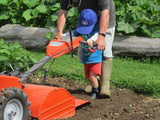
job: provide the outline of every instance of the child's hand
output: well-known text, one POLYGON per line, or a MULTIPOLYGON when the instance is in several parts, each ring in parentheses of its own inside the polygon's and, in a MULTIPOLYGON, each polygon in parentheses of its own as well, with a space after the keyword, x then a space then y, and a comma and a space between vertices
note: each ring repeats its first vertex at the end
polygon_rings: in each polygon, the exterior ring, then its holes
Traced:
POLYGON ((87 41, 88 46, 92 46, 93 44, 93 40, 89 39, 87 41))

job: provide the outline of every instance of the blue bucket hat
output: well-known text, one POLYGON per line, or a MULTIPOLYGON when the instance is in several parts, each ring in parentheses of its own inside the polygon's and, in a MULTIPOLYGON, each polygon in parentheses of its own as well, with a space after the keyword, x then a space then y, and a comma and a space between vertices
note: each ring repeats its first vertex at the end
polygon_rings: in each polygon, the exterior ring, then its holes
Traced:
POLYGON ((92 29, 93 30, 95 23, 96 25, 97 19, 97 15, 93 10, 89 9, 84 9, 80 14, 80 16, 78 20, 76 31, 81 34, 87 34, 91 33, 92 29))

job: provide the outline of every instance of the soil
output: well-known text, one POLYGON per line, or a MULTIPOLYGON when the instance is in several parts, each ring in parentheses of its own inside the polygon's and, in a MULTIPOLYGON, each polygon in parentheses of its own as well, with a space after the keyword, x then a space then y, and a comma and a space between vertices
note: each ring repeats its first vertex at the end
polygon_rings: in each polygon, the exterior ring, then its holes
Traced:
MULTIPOLYGON (((46 85, 52 86, 55 87, 60 87, 64 88, 68 91, 69 91, 72 96, 75 96, 75 98, 90 101, 90 104, 86 104, 81 106, 77 108, 76 109, 75 115, 73 117, 66 119, 69 120, 160 120, 160 99, 154 99, 144 95, 139 95, 133 92, 134 91, 126 90, 121 88, 111 87, 111 98, 103 99, 90 99, 90 94, 84 91, 84 88, 88 85, 86 84, 84 85, 80 84, 74 80, 65 79, 60 77, 58 78, 47 77, 46 80, 46 85)), ((36 84, 42 84, 42 78, 37 76, 37 78, 35 78, 31 81, 36 84)))

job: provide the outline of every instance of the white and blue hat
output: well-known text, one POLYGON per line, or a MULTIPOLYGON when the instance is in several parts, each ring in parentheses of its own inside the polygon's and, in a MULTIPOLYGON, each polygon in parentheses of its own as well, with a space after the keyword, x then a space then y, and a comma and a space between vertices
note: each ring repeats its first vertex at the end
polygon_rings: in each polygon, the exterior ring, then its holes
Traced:
POLYGON ((79 17, 77 26, 76 31, 81 34, 87 34, 91 33, 92 29, 93 30, 95 23, 96 25, 97 19, 97 15, 93 10, 89 9, 85 9, 80 13, 80 17, 79 17))

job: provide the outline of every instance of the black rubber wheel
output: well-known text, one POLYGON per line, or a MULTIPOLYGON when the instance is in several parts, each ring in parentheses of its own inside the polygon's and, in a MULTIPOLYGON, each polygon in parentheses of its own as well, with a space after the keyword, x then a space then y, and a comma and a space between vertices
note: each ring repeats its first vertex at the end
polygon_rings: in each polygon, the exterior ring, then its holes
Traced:
POLYGON ((0 120, 28 120, 28 116, 29 117, 31 112, 30 111, 29 109, 30 103, 28 100, 28 98, 27 94, 24 93, 23 90, 22 90, 18 88, 14 87, 10 88, 12 87, 4 89, 0 93, 0 120))

